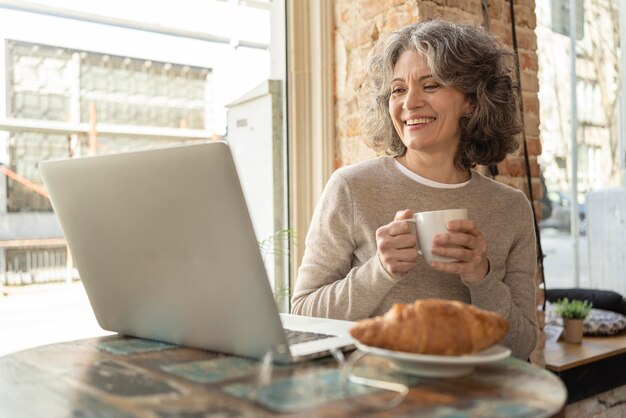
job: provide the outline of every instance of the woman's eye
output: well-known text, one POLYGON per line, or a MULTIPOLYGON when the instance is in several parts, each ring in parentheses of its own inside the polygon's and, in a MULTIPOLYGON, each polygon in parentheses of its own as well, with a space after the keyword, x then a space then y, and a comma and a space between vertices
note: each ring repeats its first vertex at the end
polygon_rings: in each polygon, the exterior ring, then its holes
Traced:
POLYGON ((424 85, 424 90, 427 91, 433 91, 438 89, 442 85, 434 83, 436 84, 430 84, 424 85))
POLYGON ((393 88, 392 89, 392 94, 398 94, 404 92, 404 88, 400 87, 395 87, 393 88))

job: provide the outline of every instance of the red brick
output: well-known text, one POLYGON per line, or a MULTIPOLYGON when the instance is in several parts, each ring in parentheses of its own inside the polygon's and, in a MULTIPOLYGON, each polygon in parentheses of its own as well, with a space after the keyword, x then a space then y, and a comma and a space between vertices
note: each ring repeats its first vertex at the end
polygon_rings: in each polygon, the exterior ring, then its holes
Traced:
POLYGON ((499 38, 502 43, 507 46, 512 50, 512 39, 510 26, 501 21, 493 20, 491 22, 490 31, 499 38))
MULTIPOLYGON (((536 15, 534 11, 534 7, 532 8, 527 5, 520 5, 516 4, 514 7, 515 19, 517 30, 523 29, 529 29, 534 30, 537 24, 536 15)), ((511 23, 510 6, 508 0, 502 10, 502 15, 501 20, 507 24, 510 28, 511 23)))
MULTIPOLYGON (((533 179, 532 177, 532 182, 533 198, 535 199, 540 195, 541 191, 541 187, 540 182, 538 177, 534 177, 533 179)), ((524 180, 520 185, 519 189, 523 191, 526 196, 529 197, 528 190, 528 185, 524 177, 524 180)))
POLYGON ((532 29, 520 27, 517 24, 516 28, 518 48, 521 49, 533 50, 536 51, 537 49, 537 40, 535 31, 532 29))
POLYGON ((539 90, 539 84, 538 77, 536 72, 528 71, 521 71, 520 76, 521 74, 521 86, 523 91, 538 92, 539 90))
POLYGON ((501 176, 508 176, 509 174, 507 168, 506 159, 505 161, 498 163, 497 166, 498 174, 501 176))
POLYGON ((527 137, 538 137, 540 133, 539 128, 539 120, 537 116, 529 113, 525 113, 524 118, 524 131, 527 137))
POLYGON ((531 137, 527 137, 526 140, 526 144, 527 150, 529 155, 533 156, 537 156, 541 155, 542 151, 542 146, 540 140, 537 138, 531 137))
POLYGON ((367 0, 358 0, 358 10, 360 10, 361 16, 363 20, 370 20, 375 17, 386 11, 390 8, 390 1, 380 0, 375 1, 367 0))
POLYGON ((520 5, 525 6, 534 11, 535 9, 535 0, 514 0, 514 5, 520 5))
POLYGON ((447 0, 446 5, 450 8, 463 10, 471 13, 474 15, 481 15, 482 11, 481 6, 481 0, 447 0))
POLYGON ((510 8, 510 4, 507 2, 502 8, 502 12, 500 18, 500 22, 501 22, 510 28, 511 28, 510 8))
POLYGON ((531 51, 524 49, 519 49, 518 52, 520 68, 521 70, 532 71, 536 72, 538 69, 538 57, 536 51, 531 51))
POLYGON ((433 18, 438 17, 443 17, 442 12, 446 8, 432 1, 424 1, 419 3, 418 4, 418 18, 421 20, 433 18))
POLYGON ((453 22, 464 23, 470 23, 478 25, 482 24, 483 21, 482 14, 478 15, 467 12, 460 9, 449 8, 445 8, 442 13, 442 17, 453 22))
POLYGON ((362 66, 365 62, 369 53, 373 47, 373 43, 371 43, 367 44, 359 45, 356 49, 356 56, 352 58, 359 59, 353 63, 359 63, 359 67, 358 72, 360 77, 362 72, 363 71, 362 66))
MULTIPOLYGON (((498 164, 498 168, 499 174, 503 175, 507 175, 513 177, 526 177, 526 163, 522 153, 522 156, 508 156, 505 160, 498 164)), ((529 159, 529 163, 532 177, 539 177, 539 166, 536 160, 536 157, 531 156, 529 159)))
POLYGON ((524 111, 525 115, 533 114, 534 115, 539 115, 539 101, 538 97, 536 93, 526 92, 522 92, 523 104, 524 111))
POLYGON ((516 5, 514 8, 516 25, 526 27, 530 29, 536 29, 536 16, 533 9, 528 8, 530 7, 520 5, 516 5))
POLYGON ((382 21, 382 27, 381 31, 385 33, 389 33, 408 25, 417 22, 419 19, 419 10, 413 3, 406 3, 392 9, 387 13, 384 14, 382 21))
POLYGON ((503 2, 500 0, 489 0, 488 3, 488 13, 491 20, 492 21, 501 19, 501 15, 503 11, 503 2))
MULTIPOLYGON (((534 178, 538 178, 540 175, 540 166, 538 162, 536 157, 530 156, 529 162, 530 166, 531 176, 534 178)), ((535 196, 535 198, 541 198, 541 196, 535 196)))
POLYGON ((374 42, 378 39, 379 35, 378 29, 374 21, 364 21, 359 23, 359 26, 355 32, 357 33, 355 41, 356 41, 356 45, 361 45, 370 43, 374 42))
POLYGON ((495 177, 495 180, 501 183, 517 189, 521 189, 520 185, 522 184, 523 180, 523 178, 513 177, 511 177, 507 175, 500 175, 500 174, 495 177))

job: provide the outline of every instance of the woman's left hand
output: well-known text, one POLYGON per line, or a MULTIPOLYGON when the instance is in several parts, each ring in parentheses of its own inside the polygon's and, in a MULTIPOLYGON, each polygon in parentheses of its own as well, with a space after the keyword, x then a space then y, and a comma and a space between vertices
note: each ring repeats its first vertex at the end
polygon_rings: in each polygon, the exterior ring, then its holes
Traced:
POLYGON ((441 262, 433 262, 432 267, 439 271, 459 274, 462 280, 469 283, 474 283, 483 279, 489 271, 489 262, 486 255, 487 247, 485 240, 482 233, 471 220, 455 220, 448 223, 448 232, 443 234, 438 234, 433 237, 433 242, 432 253, 436 255, 443 256, 459 260, 458 262, 443 263, 441 262))

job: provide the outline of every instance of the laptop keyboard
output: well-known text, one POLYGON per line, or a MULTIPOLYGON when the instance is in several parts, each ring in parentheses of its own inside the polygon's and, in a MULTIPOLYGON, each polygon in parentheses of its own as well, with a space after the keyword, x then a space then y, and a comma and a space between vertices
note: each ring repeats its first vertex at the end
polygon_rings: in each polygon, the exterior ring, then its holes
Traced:
POLYGON ((335 335, 329 335, 325 334, 302 331, 287 329, 285 329, 287 340, 289 345, 313 341, 322 339, 335 337, 335 335))

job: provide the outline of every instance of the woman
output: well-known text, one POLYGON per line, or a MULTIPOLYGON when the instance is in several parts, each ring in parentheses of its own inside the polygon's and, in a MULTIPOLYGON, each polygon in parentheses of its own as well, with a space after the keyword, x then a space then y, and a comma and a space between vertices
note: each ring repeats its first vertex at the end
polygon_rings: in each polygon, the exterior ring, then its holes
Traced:
POLYGON ((499 162, 518 147, 516 137, 521 131, 517 92, 513 87, 507 63, 512 57, 492 35, 480 27, 437 21, 429 21, 408 26, 379 41, 369 55, 364 89, 366 100, 363 131, 371 148, 389 155, 338 169, 331 177, 316 209, 306 241, 306 248, 293 295, 293 312, 297 314, 355 320, 383 314, 395 303, 410 303, 419 298, 454 299, 499 313, 509 321, 510 330, 503 341, 517 357, 527 359, 534 348, 537 336, 534 277, 536 265, 535 239, 530 204, 522 192, 488 179, 472 169, 477 164, 485 165, 499 162), (415 212, 466 207, 470 219, 449 222, 447 233, 433 237, 433 254, 456 258, 459 262, 427 264, 418 252, 416 238, 406 221, 415 212))

